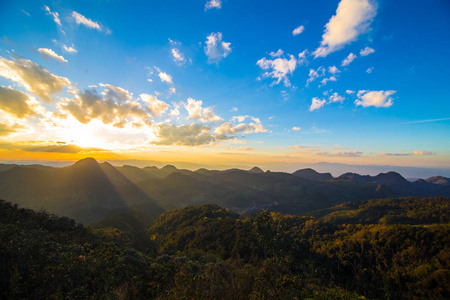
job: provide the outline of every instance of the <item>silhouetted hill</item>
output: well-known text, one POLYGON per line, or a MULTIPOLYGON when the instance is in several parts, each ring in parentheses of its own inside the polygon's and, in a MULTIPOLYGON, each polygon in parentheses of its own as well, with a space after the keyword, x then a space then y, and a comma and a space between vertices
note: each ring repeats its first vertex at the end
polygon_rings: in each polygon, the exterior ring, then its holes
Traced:
POLYGON ((333 176, 329 173, 319 173, 312 169, 308 168, 304 169, 298 170, 291 174, 298 177, 307 179, 315 181, 324 181, 333 179, 333 176))
POLYGON ((425 180, 427 183, 431 183, 433 184, 446 186, 450 185, 450 179, 445 177, 439 176, 434 176, 436 177, 431 177, 425 180))
POLYGON ((342 203, 372 199, 405 196, 450 196, 450 187, 442 177, 410 183, 396 172, 382 173, 376 176, 363 176, 352 173, 343 174, 338 178, 329 180, 331 175, 317 172, 311 169, 299 170, 293 174, 278 172, 263 172, 258 168, 254 168, 249 171, 234 169, 219 171, 201 169, 196 171, 181 170, 169 165, 159 169, 155 167, 140 168, 125 166, 117 168, 108 163, 99 163, 90 157, 77 162, 71 166, 51 169, 17 166, 0 173, 0 197, 34 209, 44 208, 54 213, 71 217, 82 223, 89 224, 139 205, 147 204, 159 212, 188 205, 215 204, 243 213, 253 213, 262 209, 300 215, 325 207, 342 203))
POLYGON ((264 173, 264 171, 258 167, 254 167, 248 171, 249 173, 258 174, 264 173))
POLYGON ((82 223, 88 224, 102 219, 114 213, 128 209, 134 205, 146 203, 153 203, 155 209, 159 209, 158 205, 152 201, 150 197, 144 193, 113 167, 107 163, 100 164, 93 159, 84 159, 71 166, 55 170, 50 172, 32 168, 17 167, 0 173, 0 197, 11 200, 15 203, 35 209, 45 208, 50 212, 71 217, 82 223))
POLYGON ((178 169, 175 166, 171 165, 167 165, 159 169, 156 167, 146 167, 142 169, 157 178, 164 178, 173 173, 192 174, 193 172, 188 170, 178 169))
POLYGON ((117 167, 117 170, 121 173, 129 180, 134 183, 137 183, 143 181, 157 178, 157 177, 149 172, 137 167, 125 165, 121 167, 117 167))
POLYGON ((428 198, 424 198, 406 197, 408 198, 388 199, 378 199, 341 204, 312 212, 309 215, 337 224, 409 224, 413 225, 422 224, 446 224, 450 222, 450 199, 442 197, 428 198))
POLYGON ((447 197, 450 196, 450 188, 448 188, 448 179, 444 177, 438 176, 423 180, 420 179, 414 182, 410 182, 396 172, 389 172, 387 173, 381 173, 376 176, 371 176, 367 175, 363 176, 353 173, 346 173, 336 178, 336 181, 349 180, 360 182, 370 183, 370 182, 382 184, 392 189, 394 193, 398 196, 443 196, 447 197))
POLYGON ((215 171, 204 169, 206 168, 202 168, 197 170, 196 169, 195 173, 206 175, 210 175, 216 173, 215 171))
POLYGON ((367 175, 362 175, 355 173, 348 172, 348 173, 343 174, 336 178, 338 180, 353 180, 361 182, 375 182, 374 177, 367 175))
POLYGON ((57 170, 58 168, 36 164, 25 165, 11 164, 0 164, 0 172, 1 172, 12 169, 12 168, 20 166, 20 167, 25 168, 31 168, 46 171, 50 171, 57 170))

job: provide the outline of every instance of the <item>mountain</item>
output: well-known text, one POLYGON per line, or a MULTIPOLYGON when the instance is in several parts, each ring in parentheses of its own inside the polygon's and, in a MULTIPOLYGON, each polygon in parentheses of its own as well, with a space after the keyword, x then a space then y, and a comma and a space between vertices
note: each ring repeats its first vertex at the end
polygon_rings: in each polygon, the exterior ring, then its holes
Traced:
POLYGON ((308 168, 304 169, 298 170, 291 174, 298 177, 307 179, 315 181, 325 181, 333 179, 333 176, 329 173, 319 173, 314 170, 310 168, 308 168))
POLYGON ((147 195, 137 188, 135 184, 130 181, 111 165, 107 163, 100 164, 92 158, 87 158, 77 162, 71 166, 49 171, 33 168, 16 167, 0 173, 0 198, 9 199, 15 203, 35 209, 44 208, 50 212, 70 217, 85 224, 90 224, 120 211, 126 210, 136 205, 147 203, 153 204, 153 209, 162 212, 161 208, 147 195))
POLYGON ((258 174, 264 173, 264 171, 258 167, 254 167, 248 171, 249 173, 258 174))
POLYGON ((445 177, 439 176, 434 176, 436 177, 431 177, 425 180, 428 183, 445 186, 449 186, 450 184, 450 179, 445 177))
POLYGON ((221 171, 201 169, 194 172, 167 165, 160 169, 153 167, 138 168, 131 166, 115 167, 108 162, 100 163, 90 157, 79 161, 70 166, 61 168, 45 168, 37 166, 15 166, 0 173, 0 197, 27 207, 35 209, 45 208, 50 212, 71 217, 84 224, 92 224, 112 215, 140 207, 146 213, 150 215, 190 205, 216 204, 237 212, 252 213, 265 209, 272 211, 301 215, 325 207, 342 203, 381 198, 405 196, 450 196, 450 187, 444 177, 436 177, 411 183, 395 172, 381 173, 375 176, 346 173, 335 179, 328 173, 319 173, 311 169, 298 170, 292 174, 280 172, 266 172, 256 167, 249 170, 230 169, 221 171))
POLYGON ((411 182, 407 180, 399 174, 395 172, 388 172, 386 173, 381 173, 375 176, 363 175, 365 176, 353 173, 345 173, 335 179, 336 181, 349 180, 367 183, 376 183, 381 184, 392 189, 394 193, 400 196, 446 196, 446 197, 450 196, 450 190, 449 179, 441 176, 431 177, 425 180, 421 179, 411 182))
POLYGON ((154 174, 150 174, 152 173, 134 166, 123 165, 125 166, 120 167, 116 167, 117 170, 130 181, 134 183, 140 182, 142 181, 149 180, 157 178, 154 174))

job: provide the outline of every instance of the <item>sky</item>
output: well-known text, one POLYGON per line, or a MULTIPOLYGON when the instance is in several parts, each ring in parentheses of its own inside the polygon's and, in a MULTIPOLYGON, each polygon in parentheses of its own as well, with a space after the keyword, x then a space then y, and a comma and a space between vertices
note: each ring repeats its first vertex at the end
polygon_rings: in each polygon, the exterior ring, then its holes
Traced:
POLYGON ((102 159, 177 161, 234 166, 244 163, 314 163, 318 162, 450 168, 450 98, 448 90, 450 75, 450 2, 446 0, 412 1, 333 0, 271 1, 201 0, 180 1, 170 0, 122 1, 115 0, 71 1, 14 1, 0 1, 0 162, 73 161, 87 156, 102 159))

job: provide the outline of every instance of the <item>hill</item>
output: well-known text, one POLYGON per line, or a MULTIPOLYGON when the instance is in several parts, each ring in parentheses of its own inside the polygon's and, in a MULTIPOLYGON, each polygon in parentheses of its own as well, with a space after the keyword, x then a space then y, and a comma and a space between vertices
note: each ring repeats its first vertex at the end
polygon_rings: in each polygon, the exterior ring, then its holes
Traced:
POLYGON ((0 173, 0 197, 11 200, 15 203, 35 209, 45 208, 53 213, 68 216, 86 225, 100 220, 110 215, 130 208, 140 204, 153 204, 153 208, 147 208, 161 212, 161 208, 147 195, 140 190, 135 185, 108 163, 100 164, 93 159, 88 158, 79 161, 71 166, 50 171, 27 167, 18 166, 0 173))
MULTIPOLYGON (((246 217, 214 205, 191 206, 167 212, 154 219, 142 237, 151 247, 141 252, 129 247, 127 240, 105 235, 102 231, 86 229, 69 218, 52 216, 45 212, 38 213, 0 201, 0 298, 134 298, 176 299, 185 298, 216 299, 244 299, 255 298, 286 299, 294 297, 304 298, 375 299, 383 298, 402 299, 447 299, 450 292, 450 261, 448 253, 450 243, 449 198, 405 198, 373 200, 331 207, 318 218, 295 216, 272 212, 263 212, 246 217), (395 217, 386 221, 387 216, 395 217)), ((124 237, 128 235, 126 228, 144 228, 150 219, 134 211, 105 221, 104 226, 121 224, 124 237)))
POLYGON ((333 176, 329 173, 319 173, 312 169, 308 168, 304 169, 298 170, 291 174, 298 177, 307 179, 315 181, 324 181, 333 179, 333 176))
POLYGON ((264 209, 298 215, 304 215, 311 211, 337 204, 371 199, 407 196, 450 196, 450 186, 445 183, 447 179, 442 177, 410 183, 396 172, 382 173, 376 176, 364 176, 348 173, 334 179, 328 173, 318 173, 311 169, 299 170, 293 174, 278 172, 264 172, 258 168, 247 170, 232 169, 221 171, 201 169, 195 172, 179 169, 169 165, 162 168, 150 167, 140 168, 129 166, 115 167, 108 163, 99 163, 93 159, 87 158, 65 168, 43 168, 35 166, 15 166, 0 173, 0 197, 29 208, 38 209, 44 208, 53 213, 70 217, 84 224, 93 224, 109 216, 142 206, 149 215, 189 205, 214 204, 242 213, 251 213, 264 209))

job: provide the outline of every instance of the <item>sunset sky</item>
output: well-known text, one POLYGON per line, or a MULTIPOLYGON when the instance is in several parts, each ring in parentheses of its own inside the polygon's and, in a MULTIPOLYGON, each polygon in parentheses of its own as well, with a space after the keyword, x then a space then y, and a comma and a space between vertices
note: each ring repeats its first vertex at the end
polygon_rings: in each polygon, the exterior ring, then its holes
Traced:
POLYGON ((228 164, 276 162, 326 162, 450 168, 450 2, 446 0, 412 1, 388 0, 300 0, 296 1, 172 0, 120 1, 116 0, 66 1, 0 1, 0 162, 24 161, 75 160, 88 156, 100 159, 130 159, 228 164))

